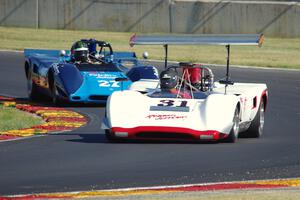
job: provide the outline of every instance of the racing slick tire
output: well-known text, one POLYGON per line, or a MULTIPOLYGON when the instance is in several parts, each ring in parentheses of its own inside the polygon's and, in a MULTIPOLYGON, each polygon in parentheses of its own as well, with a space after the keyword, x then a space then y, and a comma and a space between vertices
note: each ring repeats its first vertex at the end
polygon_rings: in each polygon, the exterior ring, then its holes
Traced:
POLYGON ((112 132, 108 129, 105 130, 105 135, 108 141, 111 142, 115 142, 118 140, 110 133, 112 132))
POLYGON ((62 100, 58 97, 58 93, 57 88, 54 82, 53 81, 50 87, 51 91, 51 100, 54 105, 58 106, 62 105, 62 100))
POLYGON ((239 109, 237 106, 234 113, 233 121, 233 125, 231 130, 228 136, 225 140, 225 142, 231 143, 235 143, 237 141, 239 134, 239 124, 240 120, 239 115, 239 109))
POLYGON ((32 72, 29 71, 27 81, 27 90, 29 99, 35 101, 39 100, 41 95, 38 91, 36 84, 33 82, 31 76, 32 76, 32 72))
POLYGON ((264 124, 265 106, 264 101, 262 100, 257 112, 257 113, 250 126, 246 132, 245 136, 253 138, 258 138, 262 136, 263 132, 264 124))

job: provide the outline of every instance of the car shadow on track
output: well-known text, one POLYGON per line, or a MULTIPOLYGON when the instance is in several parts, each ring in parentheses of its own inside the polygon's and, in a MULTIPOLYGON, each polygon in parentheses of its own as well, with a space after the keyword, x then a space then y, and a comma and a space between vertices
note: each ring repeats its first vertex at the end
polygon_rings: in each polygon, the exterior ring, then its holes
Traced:
POLYGON ((42 101, 29 101, 29 99, 27 99, 30 104, 40 105, 41 106, 54 107, 71 108, 89 107, 105 107, 106 105, 106 103, 84 103, 68 102, 64 102, 57 104, 59 105, 54 105, 49 99, 45 99, 42 101))
MULTIPOLYGON (((190 141, 170 140, 132 140, 134 139, 126 140, 121 140, 111 141, 107 139, 105 135, 100 133, 99 134, 91 133, 93 134, 86 133, 84 134, 75 134, 77 135, 81 137, 82 138, 75 139, 71 139, 65 140, 69 142, 89 143, 97 143, 116 144, 217 144, 221 142, 215 141, 190 141)), ((64 134, 67 135, 71 135, 69 134, 64 134)), ((61 135, 63 134, 58 134, 61 135)))
MULTIPOLYGON (((33 101, 28 98, 22 97, 16 97, 6 101, 14 101, 18 103, 19 104, 28 104, 32 106, 36 106, 51 107, 71 108, 90 107, 105 107, 106 105, 106 103, 83 103, 69 102, 65 102, 58 104, 60 105, 55 105, 51 102, 49 98, 43 97, 39 98, 41 99, 37 101, 33 101)), ((6 97, 6 96, 4 97, 9 98, 11 97, 6 97)))

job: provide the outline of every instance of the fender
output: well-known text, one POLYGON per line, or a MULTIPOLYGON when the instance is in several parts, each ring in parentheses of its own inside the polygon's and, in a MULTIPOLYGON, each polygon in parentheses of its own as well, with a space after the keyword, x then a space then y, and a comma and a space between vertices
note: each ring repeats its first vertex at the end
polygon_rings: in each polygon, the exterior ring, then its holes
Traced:
POLYGON ((141 66, 139 67, 135 67, 128 71, 127 75, 131 80, 133 82, 137 81, 141 79, 158 79, 158 70, 153 66, 141 66))
POLYGON ((42 75, 40 72, 41 64, 37 58, 33 57, 31 58, 26 59, 25 64, 25 71, 27 79, 30 71, 31 75, 31 79, 39 88, 43 89, 43 87, 41 83, 40 82, 42 75))
POLYGON ((131 120, 127 116, 126 120, 124 117, 127 113, 131 113, 133 108, 139 111, 143 109, 144 105, 145 104, 138 104, 135 102, 145 102, 148 98, 139 92, 129 90, 126 90, 122 91, 116 91, 112 93, 109 97, 106 104, 106 116, 108 120, 106 121, 106 125, 109 127, 115 126, 115 125, 120 123, 121 120, 122 123, 127 123, 127 120, 129 120, 127 126, 128 124, 129 128, 131 124, 129 123, 131 120))
POLYGON ((232 121, 236 107, 240 105, 239 99, 237 96, 233 95, 216 94, 213 94, 209 95, 200 109, 201 113, 204 113, 204 117, 206 125, 209 130, 219 130, 223 129, 222 132, 225 133, 229 133, 231 129, 233 124, 232 121))
POLYGON ((57 85, 68 95, 73 93, 79 89, 83 82, 83 77, 80 72, 75 65, 67 63, 61 64, 55 63, 53 64, 52 64, 50 72, 51 71, 52 72, 54 76, 54 80, 57 85))

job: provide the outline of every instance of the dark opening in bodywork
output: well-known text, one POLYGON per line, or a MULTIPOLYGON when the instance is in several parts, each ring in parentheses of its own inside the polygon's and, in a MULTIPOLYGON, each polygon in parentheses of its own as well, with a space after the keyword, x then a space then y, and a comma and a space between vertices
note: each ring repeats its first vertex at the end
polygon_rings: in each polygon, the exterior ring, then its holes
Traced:
POLYGON ((102 71, 107 72, 105 71, 110 72, 117 72, 121 71, 115 64, 110 62, 110 63, 93 64, 87 63, 75 64, 77 68, 81 71, 102 71))

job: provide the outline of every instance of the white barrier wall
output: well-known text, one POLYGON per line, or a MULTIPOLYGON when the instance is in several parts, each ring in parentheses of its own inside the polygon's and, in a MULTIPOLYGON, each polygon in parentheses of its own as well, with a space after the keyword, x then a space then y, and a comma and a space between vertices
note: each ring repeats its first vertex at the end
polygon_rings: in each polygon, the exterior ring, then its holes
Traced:
POLYGON ((291 37, 300 37, 300 2, 294 2, 251 1, 237 1, 191 0, 0 0, 0 26, 13 26, 47 28, 68 29, 101 30, 112 31, 152 32, 195 33, 258 33, 263 32, 268 36, 291 37))
POLYGON ((208 2, 175 1, 175 5, 173 7, 173 24, 172 29, 174 32, 195 33, 259 33, 263 32, 269 35, 276 36, 293 37, 300 36, 300 3, 264 2, 232 2, 228 1, 208 2))

